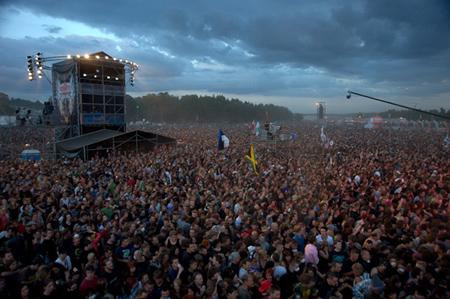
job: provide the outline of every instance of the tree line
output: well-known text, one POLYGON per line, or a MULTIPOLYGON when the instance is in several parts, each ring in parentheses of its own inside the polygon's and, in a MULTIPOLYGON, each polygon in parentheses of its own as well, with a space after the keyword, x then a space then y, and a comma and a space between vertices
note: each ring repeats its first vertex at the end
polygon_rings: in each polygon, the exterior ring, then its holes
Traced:
POLYGON ((42 110, 44 106, 42 102, 38 101, 31 101, 18 98, 9 98, 8 94, 2 93, 0 91, 0 115, 15 115, 15 112, 17 108, 24 108, 36 110, 42 110))
POLYGON ((165 93, 160 93, 156 94, 149 94, 142 97, 133 98, 127 95, 126 101, 127 121, 140 121, 144 119, 153 122, 183 123, 190 122, 204 123, 215 122, 227 122, 231 123, 248 122, 255 120, 265 120, 266 118, 271 121, 301 120, 303 115, 291 112, 288 108, 271 104, 255 104, 245 101, 241 101, 234 98, 228 99, 221 95, 210 96, 187 95, 179 97, 165 93))

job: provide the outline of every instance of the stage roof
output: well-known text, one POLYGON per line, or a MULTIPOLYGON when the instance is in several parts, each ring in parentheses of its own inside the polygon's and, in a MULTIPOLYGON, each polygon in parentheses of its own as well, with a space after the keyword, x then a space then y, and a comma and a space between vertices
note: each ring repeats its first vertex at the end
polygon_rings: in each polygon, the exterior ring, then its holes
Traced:
POLYGON ((153 143, 158 144, 172 144, 177 143, 175 139, 168 137, 145 131, 137 130, 127 132, 123 132, 105 129, 101 129, 84 135, 71 138, 56 143, 57 148, 61 150, 69 152, 78 150, 86 146, 89 146, 109 139, 116 138, 126 138, 135 135, 154 141, 153 143))
POLYGON ((68 151, 73 151, 89 145, 97 143, 123 134, 123 132, 105 129, 100 130, 96 131, 79 136, 74 137, 63 140, 57 143, 57 147, 63 150, 68 151))

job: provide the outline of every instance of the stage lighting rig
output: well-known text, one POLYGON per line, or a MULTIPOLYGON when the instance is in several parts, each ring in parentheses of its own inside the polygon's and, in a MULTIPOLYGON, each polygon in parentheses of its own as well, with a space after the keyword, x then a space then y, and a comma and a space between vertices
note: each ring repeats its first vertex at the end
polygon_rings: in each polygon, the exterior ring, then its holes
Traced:
MULTIPOLYGON (((66 60, 75 60, 104 61, 108 61, 112 63, 119 63, 123 65, 128 76, 128 83, 132 86, 134 86, 135 80, 135 72, 140 69, 138 64, 128 59, 123 59, 100 53, 102 52, 91 54, 86 53, 84 54, 70 54, 44 57, 42 52, 37 52, 36 54, 27 56, 27 62, 28 78, 31 82, 36 79, 40 79, 44 77, 51 83, 50 79, 49 79, 44 70, 52 70, 51 65, 47 66, 46 63, 51 63, 66 60)), ((95 74, 83 73, 81 75, 85 77, 98 79, 99 75, 95 74)), ((110 76, 107 80, 113 80, 118 81, 122 78, 114 76, 110 76)))
POLYGON ((32 56, 27 56, 27 62, 28 74, 28 78, 31 82, 34 78, 34 72, 33 61, 32 56))

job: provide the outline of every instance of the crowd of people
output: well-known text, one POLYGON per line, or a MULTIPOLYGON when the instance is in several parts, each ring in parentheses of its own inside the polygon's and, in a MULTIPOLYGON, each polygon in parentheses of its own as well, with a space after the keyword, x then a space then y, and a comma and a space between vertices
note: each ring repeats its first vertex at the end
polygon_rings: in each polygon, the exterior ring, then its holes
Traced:
POLYGON ((117 153, 84 161, 79 159, 52 161, 26 162, 13 159, 0 161, 0 297, 8 298, 258 298, 449 298, 450 258, 449 212, 450 166, 449 151, 442 146, 443 132, 421 130, 397 131, 382 128, 369 130, 358 127, 329 126, 324 130, 334 145, 325 149, 320 138, 320 127, 312 123, 305 122, 283 128, 296 133, 297 139, 277 144, 260 142, 246 126, 221 127, 231 143, 224 151, 217 151, 217 126, 202 126, 161 128, 159 132, 179 140, 176 146, 161 146, 148 153, 117 153), (258 171, 257 175, 245 157, 252 142, 255 149, 258 171))
POLYGON ((0 160, 13 160, 19 158, 22 150, 31 148, 39 150, 47 159, 53 143, 53 134, 54 130, 48 127, 38 126, 13 126, 1 127, 0 125, 0 160))

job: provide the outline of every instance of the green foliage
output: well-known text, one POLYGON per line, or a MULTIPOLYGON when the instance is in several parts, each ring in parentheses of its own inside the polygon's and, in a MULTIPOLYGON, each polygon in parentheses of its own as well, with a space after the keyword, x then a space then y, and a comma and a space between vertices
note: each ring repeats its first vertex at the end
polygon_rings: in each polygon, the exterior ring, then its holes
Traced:
POLYGON ((14 115, 15 113, 15 108, 10 105, 10 101, 8 95, 4 94, 5 93, 0 93, 0 115, 14 115))
POLYGON ((21 99, 19 98, 11 98, 10 101, 10 105, 14 107, 14 108, 18 107, 22 107, 37 110, 42 110, 44 106, 42 102, 38 101, 37 100, 33 102, 33 101, 21 99))
POLYGON ((201 123, 218 122, 226 122, 231 123, 248 122, 254 120, 266 120, 266 114, 269 121, 292 120, 302 120, 302 115, 293 113, 287 108, 270 104, 255 104, 247 102, 243 102, 237 99, 226 99, 223 95, 211 96, 185 95, 181 97, 177 97, 166 93, 160 93, 158 94, 149 94, 142 97, 134 98, 127 96, 126 101, 127 121, 133 121, 145 119, 152 122, 167 122, 172 123, 195 122, 201 123))
POLYGON ((36 101, 34 102, 18 98, 11 98, 11 99, 5 94, 0 92, 0 115, 15 115, 16 108, 20 107, 37 110, 42 110, 43 108, 43 103, 36 101))

